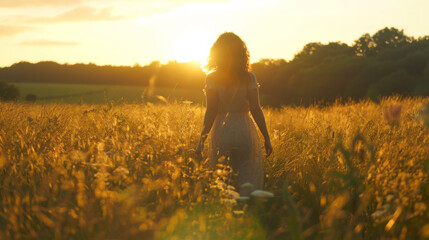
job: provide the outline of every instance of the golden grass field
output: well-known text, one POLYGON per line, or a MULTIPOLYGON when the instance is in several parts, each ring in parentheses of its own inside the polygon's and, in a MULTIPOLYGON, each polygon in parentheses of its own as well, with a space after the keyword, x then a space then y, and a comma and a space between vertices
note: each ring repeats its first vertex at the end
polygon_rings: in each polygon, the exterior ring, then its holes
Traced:
POLYGON ((234 199, 235 193, 227 184, 228 166, 219 164, 219 171, 211 172, 202 167, 194 152, 202 125, 204 110, 202 106, 183 103, 127 105, 41 105, 0 103, 0 239, 251 239, 429 239, 429 111, 428 98, 387 98, 377 104, 369 101, 341 104, 325 107, 285 107, 281 109, 263 108, 274 149, 273 154, 265 160, 265 190, 274 193, 274 197, 253 197, 249 199, 234 199))

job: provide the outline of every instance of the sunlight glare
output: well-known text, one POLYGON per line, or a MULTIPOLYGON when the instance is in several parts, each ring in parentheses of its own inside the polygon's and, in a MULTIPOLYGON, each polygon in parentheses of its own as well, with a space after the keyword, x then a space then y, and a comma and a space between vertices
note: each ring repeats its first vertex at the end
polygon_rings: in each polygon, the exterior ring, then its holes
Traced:
POLYGON ((182 62, 197 61, 203 66, 206 64, 211 45, 213 44, 216 39, 216 35, 205 31, 193 30, 195 31, 184 32, 177 40, 175 44, 174 53, 174 57, 178 62, 182 62))

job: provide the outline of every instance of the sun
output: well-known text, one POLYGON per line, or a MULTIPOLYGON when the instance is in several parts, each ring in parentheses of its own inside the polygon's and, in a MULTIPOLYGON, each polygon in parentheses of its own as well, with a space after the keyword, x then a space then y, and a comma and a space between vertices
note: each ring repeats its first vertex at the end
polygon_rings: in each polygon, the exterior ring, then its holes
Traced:
POLYGON ((210 34, 209 32, 203 31, 195 31, 191 31, 185 32, 180 36, 178 38, 175 43, 174 52, 174 56, 173 58, 179 62, 184 62, 195 61, 199 62, 203 67, 207 61, 207 59, 211 45, 214 43, 215 39, 214 34, 210 34))

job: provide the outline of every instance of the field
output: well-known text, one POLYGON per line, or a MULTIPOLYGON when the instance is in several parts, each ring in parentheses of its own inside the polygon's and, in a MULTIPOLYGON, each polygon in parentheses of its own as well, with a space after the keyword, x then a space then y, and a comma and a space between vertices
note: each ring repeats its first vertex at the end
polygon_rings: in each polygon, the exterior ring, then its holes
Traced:
POLYGON ((287 107, 277 109, 263 108, 274 149, 273 155, 265 159, 265 191, 273 193, 274 197, 235 198, 236 194, 228 183, 229 167, 225 164, 219 164, 219 169, 213 172, 207 171, 193 152, 201 130, 204 110, 202 106, 183 103, 153 104, 111 104, 89 105, 48 104, 44 105, 0 103, 0 239, 425 239, 429 239, 429 116, 428 98, 388 98, 377 104, 367 101, 329 106, 287 107))
MULTIPOLYGON (((148 102, 153 103, 178 102, 190 102, 202 104, 204 101, 204 95, 201 89, 162 88, 158 87, 136 86, 112 85, 80 84, 24 83, 13 83, 20 89, 21 103, 29 93, 37 96, 36 103, 41 104, 51 103, 72 104, 80 103, 91 104, 104 104, 109 103, 120 104, 125 103, 132 104, 136 104, 148 102)), ((261 103, 277 103, 270 96, 261 94, 261 103)))
POLYGON ((22 102, 27 94, 33 94, 37 96, 37 103, 43 104, 46 103, 60 103, 73 104, 77 103, 96 104, 102 104, 111 102, 118 103, 141 103, 145 102, 158 103, 168 101, 191 101, 195 103, 202 103, 204 95, 201 89, 182 89, 160 88, 157 87, 151 88, 144 86, 103 85, 89 84, 62 84, 40 83, 13 83, 20 89, 22 102))

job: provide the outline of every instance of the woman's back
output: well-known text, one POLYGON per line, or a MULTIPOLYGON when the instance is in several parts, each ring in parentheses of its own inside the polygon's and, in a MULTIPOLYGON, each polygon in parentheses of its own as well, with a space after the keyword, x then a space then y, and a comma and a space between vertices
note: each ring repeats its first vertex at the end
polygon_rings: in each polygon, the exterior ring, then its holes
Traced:
POLYGON ((226 75, 217 73, 216 72, 207 76, 206 83, 206 90, 211 89, 215 89, 218 99, 218 112, 223 113, 248 112, 249 110, 248 91, 253 88, 257 88, 258 86, 255 75, 250 72, 246 72, 238 77, 232 78, 226 75))

